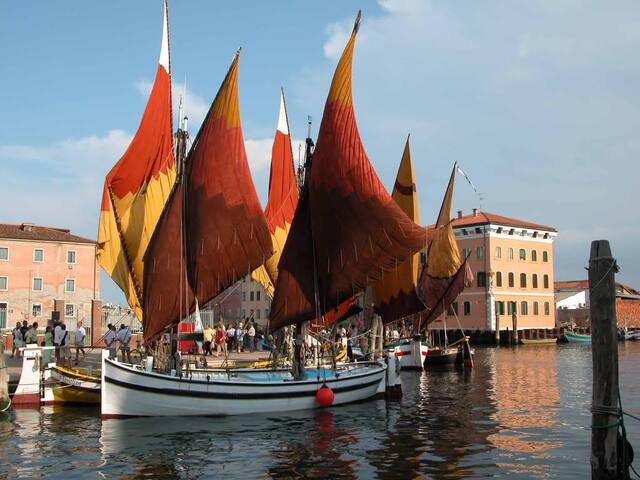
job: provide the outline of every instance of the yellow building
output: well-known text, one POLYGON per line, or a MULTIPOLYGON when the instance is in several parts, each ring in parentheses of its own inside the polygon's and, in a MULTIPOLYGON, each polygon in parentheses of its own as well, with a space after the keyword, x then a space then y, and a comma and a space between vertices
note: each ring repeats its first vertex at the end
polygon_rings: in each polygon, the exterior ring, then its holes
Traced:
MULTIPOLYGON (((453 307, 464 329, 496 330, 496 319, 501 330, 512 329, 512 313, 517 313, 518 329, 543 328, 555 328, 553 242, 558 233, 555 228, 480 211, 474 209, 471 215, 464 215, 461 210, 453 221, 454 233, 462 255, 467 258, 474 275, 473 285, 462 292, 453 307)), ((447 329, 457 328, 457 323, 450 314, 447 318, 447 329)), ((432 324, 431 328, 443 328, 442 318, 432 324)))

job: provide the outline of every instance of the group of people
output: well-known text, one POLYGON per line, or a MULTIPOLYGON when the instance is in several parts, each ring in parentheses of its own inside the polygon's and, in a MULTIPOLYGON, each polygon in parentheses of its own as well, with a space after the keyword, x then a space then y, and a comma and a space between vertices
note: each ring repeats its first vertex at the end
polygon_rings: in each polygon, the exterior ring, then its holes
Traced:
POLYGON ((117 331, 115 326, 110 323, 107 328, 108 328, 103 338, 106 345, 109 350, 109 359, 116 359, 118 349, 120 350, 122 357, 122 362, 132 363, 131 358, 131 352, 130 343, 132 338, 132 334, 128 326, 122 323, 117 331))
MULTIPOLYGON (((43 339, 41 346, 54 348, 44 350, 42 356, 42 366, 47 364, 51 361, 52 349, 55 353, 55 359, 56 363, 67 366, 71 368, 71 340, 64 321, 53 321, 51 324, 46 326, 43 339)), ((33 322, 30 326, 26 320, 21 323, 18 322, 12 332, 13 342, 13 347, 11 357, 20 357, 20 349, 29 345, 38 343, 38 322, 33 322)), ((84 346, 86 331, 83 326, 82 321, 78 321, 73 343, 76 349, 75 364, 79 362, 79 354, 82 353, 83 359, 86 354, 84 346)))
POLYGON ((246 323, 240 322, 235 326, 230 323, 226 328, 222 320, 219 321, 215 329, 208 323, 203 331, 204 341, 204 355, 212 355, 214 350, 217 358, 221 353, 226 356, 230 352, 236 352, 247 351, 252 352, 257 349, 257 334, 256 325, 254 321, 247 319, 246 323))

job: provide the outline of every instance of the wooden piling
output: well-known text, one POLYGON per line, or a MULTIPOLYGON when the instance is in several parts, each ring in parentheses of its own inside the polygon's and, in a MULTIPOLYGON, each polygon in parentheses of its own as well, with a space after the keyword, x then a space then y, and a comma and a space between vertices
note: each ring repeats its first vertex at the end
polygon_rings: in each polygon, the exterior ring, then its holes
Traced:
POLYGON ((513 345, 517 345, 519 341, 518 334, 518 323, 517 314, 514 312, 512 315, 512 319, 513 339, 513 345))
POLYGON ((615 302, 615 272, 617 268, 607 240, 592 241, 589 263, 590 317, 591 316, 593 380, 592 403, 591 467, 593 480, 617 479, 617 432, 619 400, 618 395, 618 359, 615 302))
MULTIPOLYGON (((9 379, 8 371, 6 363, 6 359, 4 353, 4 345, 2 341, 0 341, 0 410, 4 409, 8 405, 9 401, 8 383, 9 379)), ((1 335, 0 340, 2 340, 1 335)))
POLYGON ((496 311, 495 318, 495 340, 496 346, 500 346, 500 316, 498 312, 499 311, 496 311))

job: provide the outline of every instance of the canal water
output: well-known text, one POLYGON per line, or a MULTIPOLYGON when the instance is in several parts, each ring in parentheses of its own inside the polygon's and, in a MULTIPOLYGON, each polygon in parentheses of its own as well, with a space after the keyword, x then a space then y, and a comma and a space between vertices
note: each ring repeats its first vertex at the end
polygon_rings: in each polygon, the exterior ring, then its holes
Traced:
MULTIPOLYGON (((101 421, 98 410, 66 407, 14 411, 8 419, 0 420, 0 478, 189 478, 385 478, 474 478, 487 477, 589 479, 591 375, 591 348, 587 346, 559 345, 477 350, 475 369, 465 372, 449 369, 421 373, 403 372, 403 400, 393 402, 378 400, 320 411, 219 418, 148 418, 101 421)), ((640 343, 620 344, 620 376, 624 410, 640 416, 640 343)), ((629 439, 640 457, 640 423, 628 418, 629 439)))

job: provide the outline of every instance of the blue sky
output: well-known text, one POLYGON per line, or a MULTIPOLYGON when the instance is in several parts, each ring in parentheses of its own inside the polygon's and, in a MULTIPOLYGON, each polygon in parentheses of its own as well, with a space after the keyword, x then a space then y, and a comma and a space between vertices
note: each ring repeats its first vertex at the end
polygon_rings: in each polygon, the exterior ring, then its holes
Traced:
MULTIPOLYGON (((584 278, 591 239, 609 238, 622 270, 617 279, 640 288, 640 263, 634 247, 640 232, 637 202, 640 143, 640 3, 624 0, 613 3, 573 0, 453 2, 408 0, 297 2, 193 2, 170 2, 170 26, 174 95, 177 99, 187 81, 186 102, 193 134, 215 94, 237 46, 243 47, 240 69, 240 105, 247 148, 256 186, 264 200, 267 187, 270 144, 277 118, 279 86, 285 87, 292 133, 297 139, 305 136, 307 115, 312 115, 317 128, 335 64, 359 7, 364 15, 354 63, 354 102, 362 138, 371 160, 386 185, 392 185, 406 135, 410 132, 423 223, 433 223, 452 163, 458 161, 484 195, 483 210, 554 226, 560 231, 555 247, 556 279, 584 278)), ((43 2, 3 2, 0 24, 1 85, 0 146, 0 222, 28 221, 71 228, 79 234, 95 237, 102 177, 123 152, 140 119, 160 51, 162 0, 94 2, 68 0, 43 2)), ((471 210, 479 201, 459 176, 453 209, 471 210)), ((103 299, 121 300, 116 288, 103 277, 103 299)))

